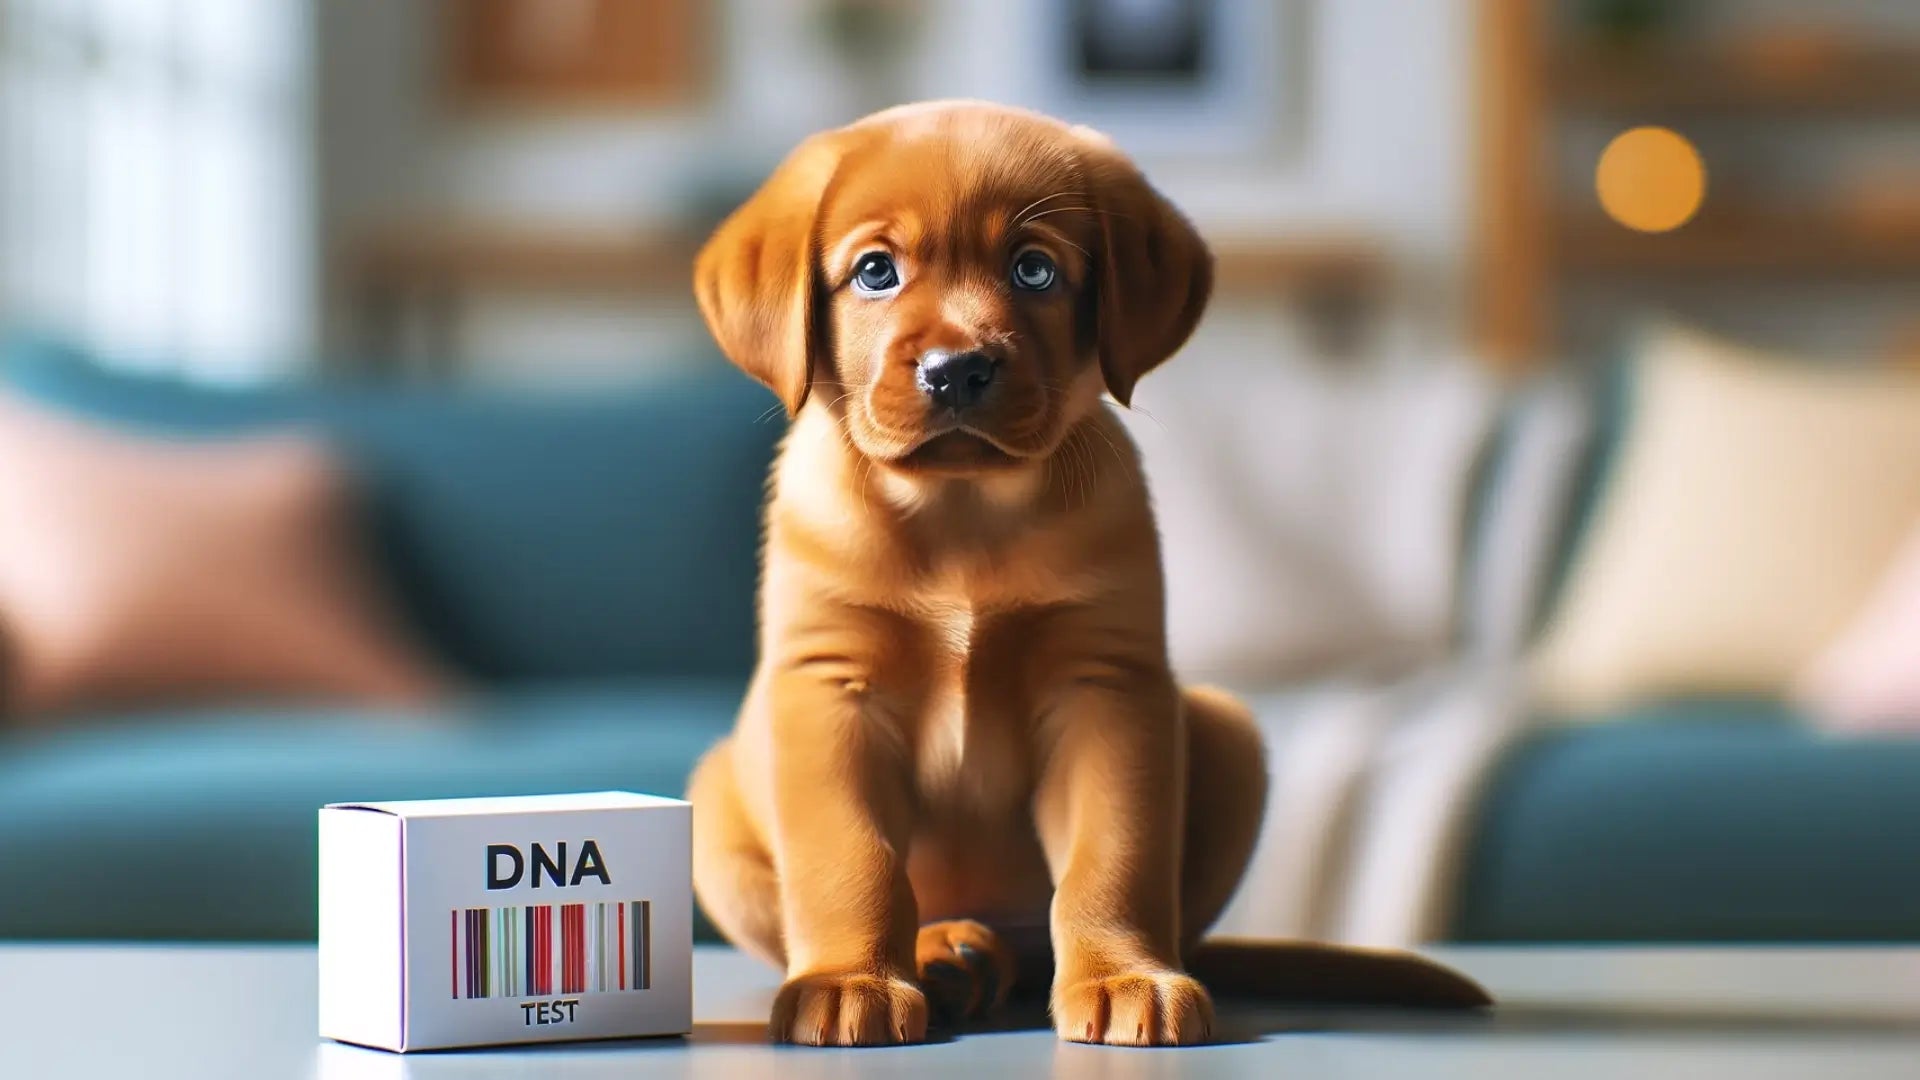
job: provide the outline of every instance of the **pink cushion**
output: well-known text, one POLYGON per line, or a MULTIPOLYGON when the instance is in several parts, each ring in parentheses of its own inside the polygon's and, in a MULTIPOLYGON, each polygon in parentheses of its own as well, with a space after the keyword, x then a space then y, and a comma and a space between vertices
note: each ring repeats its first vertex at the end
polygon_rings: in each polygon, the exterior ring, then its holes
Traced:
POLYGON ((438 695, 445 684, 432 663, 404 639, 353 542, 349 493, 330 455, 311 439, 289 435, 194 443, 162 441, 105 430, 0 395, 0 704, 14 716, 32 718, 121 705, 232 698, 298 698, 398 704, 420 703, 438 695))
POLYGON ((1860 730, 1896 728, 1920 729, 1920 529, 1916 527, 1860 612, 1832 643, 1811 661, 1798 678, 1795 693, 1802 705, 1830 727, 1860 730))

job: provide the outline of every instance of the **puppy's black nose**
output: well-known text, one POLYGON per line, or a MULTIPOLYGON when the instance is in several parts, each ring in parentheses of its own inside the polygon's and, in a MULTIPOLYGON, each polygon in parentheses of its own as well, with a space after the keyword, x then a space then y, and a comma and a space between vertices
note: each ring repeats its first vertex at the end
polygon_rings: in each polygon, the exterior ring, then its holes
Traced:
POLYGON ((939 405, 955 409, 966 408, 978 402, 994 378, 996 365, 993 359, 983 352, 973 351, 955 353, 942 350, 929 350, 919 361, 917 378, 920 388, 939 405))

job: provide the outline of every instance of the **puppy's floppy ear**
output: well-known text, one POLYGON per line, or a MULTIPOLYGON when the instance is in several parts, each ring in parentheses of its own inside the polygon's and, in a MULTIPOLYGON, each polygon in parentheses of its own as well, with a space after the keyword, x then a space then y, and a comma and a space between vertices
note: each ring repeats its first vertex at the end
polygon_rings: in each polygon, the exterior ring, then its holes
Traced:
POLYGON ((1123 406, 1129 403, 1136 380, 1174 354, 1189 337, 1209 302, 1213 276, 1213 256, 1190 222, 1102 135, 1080 127, 1091 197, 1099 213, 1102 241, 1101 264, 1096 275, 1098 357, 1109 393, 1123 406))
POLYGON ((838 166, 842 150, 840 132, 828 132, 806 140, 784 161, 754 195, 721 224, 695 260, 694 289, 700 309, 718 345, 732 362, 775 392, 793 416, 807 400, 816 361, 823 362, 826 346, 815 318, 818 241, 815 227, 822 196, 838 166))

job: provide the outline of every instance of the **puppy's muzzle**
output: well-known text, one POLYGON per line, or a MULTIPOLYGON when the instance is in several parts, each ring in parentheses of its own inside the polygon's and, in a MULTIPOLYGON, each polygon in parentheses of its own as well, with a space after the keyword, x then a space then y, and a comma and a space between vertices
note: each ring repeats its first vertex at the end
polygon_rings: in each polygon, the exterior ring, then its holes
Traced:
POLYGON ((995 377, 997 362, 984 352, 977 350, 962 352, 934 349, 923 354, 918 363, 916 380, 919 387, 935 404, 958 411, 974 405, 984 396, 995 377))

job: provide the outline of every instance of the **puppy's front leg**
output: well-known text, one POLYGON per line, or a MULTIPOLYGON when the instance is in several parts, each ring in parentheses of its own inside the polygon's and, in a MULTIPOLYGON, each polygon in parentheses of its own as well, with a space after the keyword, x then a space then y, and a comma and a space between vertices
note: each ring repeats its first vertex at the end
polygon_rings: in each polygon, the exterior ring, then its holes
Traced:
POLYGON ((910 766, 903 758, 895 730, 863 715, 867 696, 861 684, 835 675, 800 669, 779 675, 771 686, 774 732, 771 748, 776 812, 772 829, 788 968, 772 1012, 771 1035, 777 1041, 822 1045, 881 1045, 924 1040, 928 1017, 926 998, 912 980, 917 922, 914 898, 906 872, 906 848, 911 832, 910 766))
POLYGON ((1185 750, 1177 693, 1170 676, 1134 674, 1084 681, 1065 691, 1044 721, 1050 742, 1035 799, 1036 825, 1056 883, 1050 923, 1056 964, 1051 1007, 1057 1032, 1067 1040, 1125 1045, 1186 1045, 1209 1038, 1213 1008, 1204 987, 1179 969, 1179 866, 1184 804, 1185 750))

